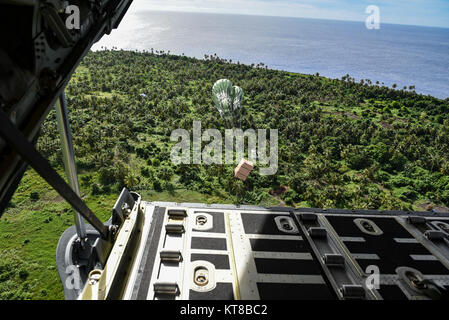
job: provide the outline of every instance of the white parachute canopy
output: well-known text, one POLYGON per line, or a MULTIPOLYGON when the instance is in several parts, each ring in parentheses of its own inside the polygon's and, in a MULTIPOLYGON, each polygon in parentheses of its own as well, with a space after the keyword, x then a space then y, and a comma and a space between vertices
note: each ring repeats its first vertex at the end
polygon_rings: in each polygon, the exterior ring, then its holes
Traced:
POLYGON ((236 125, 240 120, 241 112, 243 96, 244 96, 243 91, 240 87, 234 86, 230 80, 226 79, 222 79, 217 81, 214 85, 212 90, 214 103, 222 118, 229 124, 236 125))

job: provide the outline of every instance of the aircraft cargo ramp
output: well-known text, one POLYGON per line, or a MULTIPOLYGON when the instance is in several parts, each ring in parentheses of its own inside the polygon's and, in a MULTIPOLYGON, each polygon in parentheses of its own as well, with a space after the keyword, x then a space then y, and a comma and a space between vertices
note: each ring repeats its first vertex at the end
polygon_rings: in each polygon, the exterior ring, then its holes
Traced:
MULTIPOLYGON (((113 248, 103 268, 91 271, 78 291, 65 289, 67 299, 192 300, 253 300, 280 299, 284 300, 361 299, 385 300, 412 299, 440 299, 446 297, 449 286, 449 215, 442 214, 422 213, 280 208, 267 208, 246 206, 153 202, 143 202, 137 194, 131 193, 136 200, 119 232, 113 248)), ((58 258, 60 275, 63 283, 67 281, 66 265, 58 258)), ((60 242, 58 256, 62 255, 69 235, 65 233, 60 242)), ((66 232, 75 235, 73 227, 66 232)))

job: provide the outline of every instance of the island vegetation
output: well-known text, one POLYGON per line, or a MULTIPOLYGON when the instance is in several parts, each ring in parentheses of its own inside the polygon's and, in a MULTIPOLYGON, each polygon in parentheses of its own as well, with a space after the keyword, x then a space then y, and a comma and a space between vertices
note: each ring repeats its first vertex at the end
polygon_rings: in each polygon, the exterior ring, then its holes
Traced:
MULTIPOLYGON (((171 55, 161 51, 137 52, 117 50, 104 50, 89 53, 76 70, 66 90, 82 195, 90 208, 104 220, 109 217, 114 203, 123 187, 139 192, 148 201, 204 202, 209 203, 239 203, 269 206, 396 210, 434 210, 436 214, 449 204, 449 101, 417 94, 412 86, 397 90, 369 80, 356 81, 348 75, 340 79, 270 70, 264 64, 246 65, 210 55, 200 59, 171 55), (244 90, 241 114, 241 128, 279 129, 279 170, 275 176, 260 176, 257 167, 244 184, 233 177, 234 165, 174 165, 169 159, 174 142, 169 140, 172 130, 182 128, 191 131, 193 120, 201 121, 204 128, 225 129, 225 125, 214 106, 211 90, 216 80, 226 78, 244 90)), ((56 269, 55 254, 58 238, 73 222, 73 211, 31 168, 26 173, 6 212, 0 220, 0 299, 63 299, 63 292, 56 269)), ((42 128, 37 148, 63 176, 62 156, 55 115, 52 110, 42 128)))

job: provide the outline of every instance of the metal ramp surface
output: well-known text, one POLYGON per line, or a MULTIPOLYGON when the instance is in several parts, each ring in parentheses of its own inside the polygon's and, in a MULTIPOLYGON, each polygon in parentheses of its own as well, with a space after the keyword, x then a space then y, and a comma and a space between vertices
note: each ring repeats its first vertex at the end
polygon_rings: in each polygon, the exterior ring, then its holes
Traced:
POLYGON ((443 215, 439 217, 424 213, 328 210, 278 208, 238 207, 227 205, 156 203, 142 202, 141 206, 144 217, 140 244, 129 272, 129 276, 122 299, 143 300, 245 300, 272 299, 291 300, 356 299, 429 299, 435 291, 432 286, 449 289, 449 218, 443 215), (377 287, 368 286, 375 272, 379 272, 377 287), (421 280, 426 280, 430 285, 420 285, 421 280))

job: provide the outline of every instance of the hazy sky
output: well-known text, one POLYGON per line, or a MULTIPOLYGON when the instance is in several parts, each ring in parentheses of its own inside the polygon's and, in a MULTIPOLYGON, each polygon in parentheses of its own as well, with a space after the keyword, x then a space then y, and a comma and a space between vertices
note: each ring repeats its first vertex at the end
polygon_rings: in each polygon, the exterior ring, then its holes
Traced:
POLYGON ((203 12, 247 14, 297 17, 360 21, 364 21, 368 15, 364 12, 368 5, 377 5, 380 9, 381 22, 386 23, 449 27, 449 0, 134 0, 133 6, 135 10, 144 8, 156 10, 203 12))

